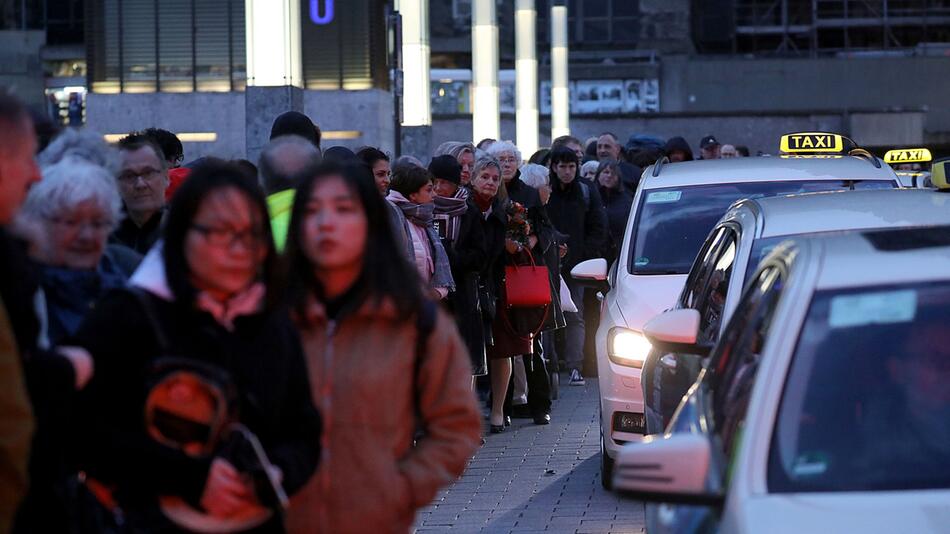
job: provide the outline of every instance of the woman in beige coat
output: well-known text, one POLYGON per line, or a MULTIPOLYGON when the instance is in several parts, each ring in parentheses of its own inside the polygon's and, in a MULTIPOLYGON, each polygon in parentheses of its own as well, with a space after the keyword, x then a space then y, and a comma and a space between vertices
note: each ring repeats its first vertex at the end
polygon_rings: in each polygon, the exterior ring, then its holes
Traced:
POLYGON ((418 277, 392 240, 386 211, 367 168, 322 165, 298 189, 288 240, 289 279, 308 364, 314 401, 324 418, 320 469, 293 501, 287 517, 288 531, 298 533, 407 532, 412 526, 416 510, 430 503, 439 489, 457 479, 479 444, 481 421, 470 385, 471 370, 468 356, 451 317, 424 298, 418 277))

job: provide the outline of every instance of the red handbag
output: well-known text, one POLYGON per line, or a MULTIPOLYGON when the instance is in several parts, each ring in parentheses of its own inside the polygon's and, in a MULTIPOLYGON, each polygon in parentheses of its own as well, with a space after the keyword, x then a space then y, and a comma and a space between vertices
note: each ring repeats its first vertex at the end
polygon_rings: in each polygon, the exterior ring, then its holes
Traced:
POLYGON ((536 265, 530 251, 527 251, 530 261, 530 265, 521 266, 509 265, 505 267, 505 282, 506 302, 508 307, 521 308, 536 308, 552 304, 551 284, 547 267, 536 265))

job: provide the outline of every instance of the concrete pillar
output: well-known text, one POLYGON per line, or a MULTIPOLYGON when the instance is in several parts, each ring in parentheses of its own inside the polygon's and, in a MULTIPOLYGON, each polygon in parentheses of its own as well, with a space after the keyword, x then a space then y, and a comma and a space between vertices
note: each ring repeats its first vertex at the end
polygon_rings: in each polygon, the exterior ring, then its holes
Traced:
POLYGON ((498 139, 500 135, 500 95, 498 78, 499 64, 499 43, 495 0, 472 0, 472 82, 473 142, 478 143, 481 139, 488 138, 498 139))
POLYGON ((429 18, 429 0, 396 0, 396 10, 400 13, 402 21, 402 44, 403 90, 402 153, 415 156, 425 163, 431 155, 431 112, 429 18))
POLYGON ((538 64, 536 56, 536 22, 537 16, 534 0, 516 0, 515 17, 516 61, 516 118, 517 144, 525 158, 537 151, 539 142, 538 81, 538 64))
POLYGON ((277 116, 287 111, 303 111, 302 72, 300 31, 301 25, 300 2, 295 0, 245 0, 246 18, 247 88, 245 94, 246 148, 248 160, 256 162, 263 147, 268 142, 271 126, 277 116))
POLYGON ((551 102, 552 106, 551 119, 551 131, 552 139, 570 134, 569 116, 568 59, 568 15, 565 0, 555 0, 551 8, 551 77, 552 87, 551 102))

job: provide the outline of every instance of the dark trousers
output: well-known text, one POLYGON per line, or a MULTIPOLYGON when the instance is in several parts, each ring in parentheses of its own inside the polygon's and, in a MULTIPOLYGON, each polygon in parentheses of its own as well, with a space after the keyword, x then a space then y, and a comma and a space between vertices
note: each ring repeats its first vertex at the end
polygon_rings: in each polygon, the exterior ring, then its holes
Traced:
MULTIPOLYGON (((550 384, 540 336, 534 338, 534 355, 524 356, 524 360, 527 383, 527 405, 530 413, 534 416, 549 414, 551 409, 550 384)), ((504 413, 509 416, 512 411, 511 400, 513 396, 513 381, 509 381, 508 391, 504 405, 504 413)))

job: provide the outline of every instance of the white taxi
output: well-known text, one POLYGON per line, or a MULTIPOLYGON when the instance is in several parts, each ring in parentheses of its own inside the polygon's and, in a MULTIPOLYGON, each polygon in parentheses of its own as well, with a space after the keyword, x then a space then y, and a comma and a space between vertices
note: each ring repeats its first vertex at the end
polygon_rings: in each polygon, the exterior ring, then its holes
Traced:
MULTIPOLYGON (((711 232, 702 246, 674 309, 695 309, 700 315, 700 343, 708 348, 715 343, 738 301, 746 281, 764 257, 780 242, 792 237, 834 232, 892 228, 950 225, 950 194, 935 191, 902 189, 882 191, 849 191, 742 200, 733 205, 711 232)), ((674 410, 702 368, 702 355, 666 354, 653 350, 644 363, 642 379, 647 417, 647 434, 662 433, 674 410)))
POLYGON ((866 151, 859 149, 842 152, 852 142, 839 135, 820 133, 787 134, 780 143, 787 157, 761 157, 669 163, 664 160, 645 169, 635 196, 618 259, 609 269, 604 259, 584 261, 571 271, 574 279, 595 283, 607 281, 610 288, 602 300, 600 325, 595 336, 601 420, 601 482, 608 489, 610 484, 613 461, 623 444, 642 439, 646 428, 641 380, 641 369, 651 347, 642 334, 644 324, 651 318, 674 305, 699 248, 715 224, 735 201, 745 198, 844 190, 891 189, 899 186, 892 169, 866 151))
MULTIPOLYGON (((749 283, 701 375, 675 414, 665 436, 652 436, 624 448, 617 459, 615 488, 633 498, 664 504, 647 508, 646 525, 648 533, 709 532, 795 534, 804 532, 925 533, 946 532, 950 507, 950 328, 950 227, 878 230, 834 236, 796 239, 779 245, 762 263, 749 283)), ((647 337, 664 350, 688 352, 697 339, 700 315, 694 310, 679 310, 647 327, 647 337)))
POLYGON ((931 188, 929 165, 932 160, 932 154, 928 148, 906 148, 891 150, 885 153, 884 161, 893 167, 903 187, 914 188, 931 188))

